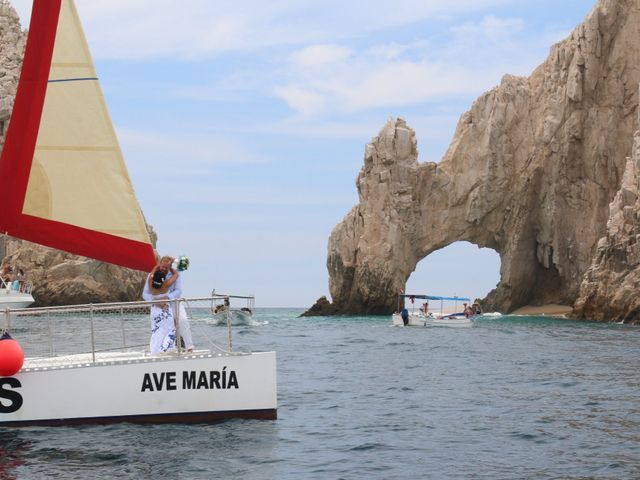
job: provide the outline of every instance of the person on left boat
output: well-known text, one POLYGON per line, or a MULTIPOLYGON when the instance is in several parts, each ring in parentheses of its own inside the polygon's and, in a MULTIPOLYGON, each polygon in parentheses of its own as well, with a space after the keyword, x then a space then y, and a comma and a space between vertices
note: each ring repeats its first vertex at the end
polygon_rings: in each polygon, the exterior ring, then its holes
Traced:
MULTIPOLYGON (((181 297, 181 285, 179 273, 171 268, 173 258, 164 256, 148 275, 145 284, 142 296, 145 301, 171 300, 181 297)), ((169 303, 157 302, 150 307, 151 327, 150 354, 156 354, 167 352, 176 348, 176 330, 173 309, 169 303)))
POLYGON ((25 274, 24 270, 20 268, 17 273, 16 278, 18 282, 18 288, 19 292, 24 292, 25 288, 24 289, 25 279, 25 274))
POLYGON ((7 289, 11 289, 12 283, 14 279, 13 268, 9 265, 5 265, 2 270, 1 276, 5 284, 7 289))

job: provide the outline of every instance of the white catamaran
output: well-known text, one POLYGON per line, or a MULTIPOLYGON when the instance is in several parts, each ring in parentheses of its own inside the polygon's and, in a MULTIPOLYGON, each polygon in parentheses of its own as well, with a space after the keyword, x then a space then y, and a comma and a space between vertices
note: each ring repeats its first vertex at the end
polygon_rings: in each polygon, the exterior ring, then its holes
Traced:
MULTIPOLYGON (((16 237, 137 270, 148 271, 155 265, 155 257, 141 210, 135 196, 108 112, 73 0, 34 0, 24 61, 11 120, 0 162, 0 189, 4 197, 0 230, 16 237)), ((185 353, 180 347, 168 354, 153 356, 148 354, 149 304, 142 302, 130 304, 91 305, 48 309, 4 310, 5 327, 22 344, 27 356, 20 372, 0 379, 0 426, 57 425, 126 421, 143 422, 200 422, 233 417, 275 419, 277 414, 276 352, 233 352, 230 331, 226 347, 185 353), (146 333, 132 342, 128 330, 141 324, 146 333), (111 313, 118 312, 116 324, 122 326, 122 335, 113 333, 111 313), (37 348, 26 342, 33 338, 37 348)), ((179 325, 180 302, 210 305, 219 298, 208 298, 198 300, 180 299, 170 306, 179 325)))

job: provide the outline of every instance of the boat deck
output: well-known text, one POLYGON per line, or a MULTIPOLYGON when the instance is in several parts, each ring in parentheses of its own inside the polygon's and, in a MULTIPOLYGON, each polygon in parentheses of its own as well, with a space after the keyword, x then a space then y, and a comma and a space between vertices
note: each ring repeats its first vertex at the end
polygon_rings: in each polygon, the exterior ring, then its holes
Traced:
POLYGON ((158 355, 150 355, 148 351, 104 352, 92 354, 93 353, 84 353, 52 357, 39 357, 25 358, 22 371, 33 371, 68 368, 75 368, 121 364, 144 363, 168 361, 180 358, 202 358, 225 357, 249 355, 251 353, 241 352, 214 352, 210 350, 197 350, 192 352, 174 353, 170 353, 158 355))

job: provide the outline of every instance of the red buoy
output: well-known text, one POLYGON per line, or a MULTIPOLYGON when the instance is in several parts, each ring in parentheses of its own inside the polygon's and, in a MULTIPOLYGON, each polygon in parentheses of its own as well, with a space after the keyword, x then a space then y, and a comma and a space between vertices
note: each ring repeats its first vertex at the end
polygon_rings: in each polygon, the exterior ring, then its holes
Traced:
POLYGON ((24 353, 18 342, 13 339, 7 332, 0 339, 0 377, 7 376, 12 376, 19 372, 22 367, 24 360, 24 353))

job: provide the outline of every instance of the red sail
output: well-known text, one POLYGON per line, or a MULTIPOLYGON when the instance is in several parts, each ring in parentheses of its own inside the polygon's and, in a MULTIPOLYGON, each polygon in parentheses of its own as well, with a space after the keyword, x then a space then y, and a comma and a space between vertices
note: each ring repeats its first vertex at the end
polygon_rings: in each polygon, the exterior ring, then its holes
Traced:
POLYGON ((73 2, 69 0, 34 0, 24 62, 11 119, 0 161, 0 191, 3 199, 0 214, 0 232, 57 249, 134 269, 149 271, 155 263, 154 251, 117 142, 73 2))

